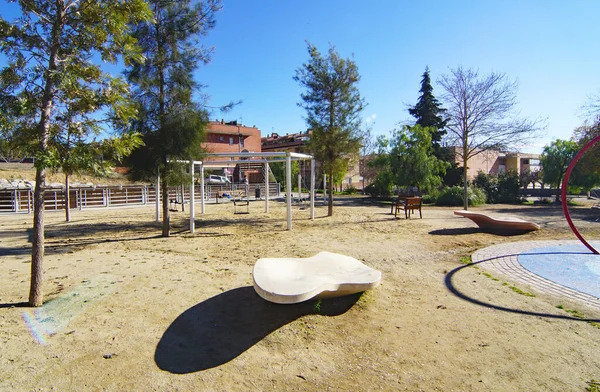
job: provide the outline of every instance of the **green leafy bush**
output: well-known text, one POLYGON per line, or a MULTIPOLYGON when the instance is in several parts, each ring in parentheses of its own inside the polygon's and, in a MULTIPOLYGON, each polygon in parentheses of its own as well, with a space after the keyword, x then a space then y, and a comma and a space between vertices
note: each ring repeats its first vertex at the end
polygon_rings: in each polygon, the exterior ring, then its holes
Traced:
POLYGON ((392 194, 392 179, 390 173, 385 172, 379 174, 376 178, 374 182, 366 187, 365 188, 366 193, 372 196, 379 196, 386 197, 392 194))
POLYGON ((493 174, 487 174, 480 170, 476 176, 473 180, 473 185, 485 192, 486 198, 487 203, 496 203, 498 198, 499 192, 498 177, 493 174))
POLYGON ((427 204, 435 204, 437 201, 438 196, 439 198, 440 191, 436 189, 435 189, 422 196, 422 203, 427 204))
MULTIPOLYGON (((443 189, 437 199, 436 205, 441 206, 463 206, 463 194, 464 190, 463 187, 454 186, 443 189)), ((485 204, 486 198, 485 192, 478 188, 474 187, 469 187, 467 192, 468 196, 468 205, 475 206, 485 204)))
POLYGON ((502 203, 515 203, 520 201, 520 181, 518 172, 512 169, 498 175, 498 189, 497 202, 502 203))
POLYGON ((358 194, 359 193, 357 188, 351 185, 350 185, 346 187, 342 193, 345 194, 350 195, 354 194, 358 194))
POLYGON ((498 175, 492 174, 487 174, 481 171, 479 171, 472 184, 485 192, 487 203, 515 203, 520 201, 520 181, 518 172, 511 169, 498 175))

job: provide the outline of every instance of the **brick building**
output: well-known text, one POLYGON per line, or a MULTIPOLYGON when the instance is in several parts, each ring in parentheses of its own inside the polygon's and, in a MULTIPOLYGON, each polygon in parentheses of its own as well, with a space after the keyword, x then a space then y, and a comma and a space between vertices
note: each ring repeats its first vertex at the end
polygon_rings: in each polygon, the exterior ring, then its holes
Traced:
POLYGON ((254 126, 250 127, 240 124, 236 121, 226 122, 222 121, 209 121, 205 143, 202 145, 208 153, 227 153, 250 152, 262 152, 261 145, 261 131, 254 126))
MULTIPOLYGON (((261 131, 255 126, 249 127, 235 121, 226 122, 222 120, 209 122, 207 129, 206 140, 202 145, 207 153, 227 153, 262 152, 261 141, 261 131)), ((204 161, 205 170, 211 171, 217 174, 228 177, 233 182, 238 182, 242 180, 243 176, 248 176, 250 182, 260 182, 260 175, 259 170, 249 169, 240 174, 240 168, 234 164, 228 165, 219 164, 211 167, 210 161, 223 160, 223 158, 211 158, 207 157, 204 161)))
MULTIPOLYGON (((509 152, 507 153, 489 150, 491 151, 484 151, 468 159, 468 164, 467 175, 469 179, 473 179, 479 171, 489 174, 498 174, 510 170, 516 170, 519 174, 525 171, 535 172, 541 170, 540 161, 540 154, 536 154, 509 152)), ((449 147, 455 158, 455 162, 461 166, 464 164, 456 152, 461 148, 457 147, 449 147)))
MULTIPOLYGON (((269 136, 262 138, 262 152, 281 152, 286 151, 302 153, 310 153, 304 150, 307 142, 311 138, 312 131, 308 130, 307 131, 293 134, 280 135, 274 132, 269 136)), ((360 168, 358 159, 354 159, 349 167, 345 177, 341 184, 338 184, 338 190, 343 190, 350 186, 359 189, 363 189, 363 179, 360 175, 360 168)), ((300 167, 302 178, 310 178, 310 169, 307 165, 300 167)), ((317 181, 321 182, 323 178, 319 179, 317 175, 317 181)), ((317 168, 320 163, 317 161, 317 168)), ((320 171, 317 169, 317 173, 320 171)))

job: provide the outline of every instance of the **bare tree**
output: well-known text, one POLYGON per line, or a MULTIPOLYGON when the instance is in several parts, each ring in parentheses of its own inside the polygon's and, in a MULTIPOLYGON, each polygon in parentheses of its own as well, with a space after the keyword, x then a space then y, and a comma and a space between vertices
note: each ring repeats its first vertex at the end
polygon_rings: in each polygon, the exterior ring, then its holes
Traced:
POLYGON ((510 149, 515 150, 531 141, 540 129, 540 120, 518 119, 516 92, 518 87, 516 81, 511 81, 502 73, 493 72, 486 76, 479 77, 478 72, 470 69, 465 70, 460 66, 450 70, 450 74, 442 76, 437 82, 445 89, 445 93, 442 97, 449 119, 445 129, 447 130, 446 141, 451 145, 458 146, 457 156, 462 161, 464 181, 464 208, 468 209, 467 188, 467 172, 469 159, 485 151, 492 150, 505 151, 510 149))
POLYGON ((359 164, 359 173, 362 178, 362 193, 365 194, 365 185, 371 181, 377 174, 377 169, 369 167, 369 163, 373 158, 372 154, 376 151, 377 143, 371 132, 373 130, 370 123, 364 130, 362 134, 361 141, 359 164))

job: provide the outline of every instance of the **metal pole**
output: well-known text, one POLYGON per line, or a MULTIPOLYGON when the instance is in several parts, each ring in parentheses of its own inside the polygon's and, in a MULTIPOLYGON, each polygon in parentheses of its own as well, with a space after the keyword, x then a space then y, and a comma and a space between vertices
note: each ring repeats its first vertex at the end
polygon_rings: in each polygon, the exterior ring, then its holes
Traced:
POLYGON ((310 160, 311 165, 311 169, 310 188, 310 219, 312 220, 314 219, 315 189, 315 163, 314 158, 310 160))
POLYGON ((200 182, 201 202, 201 214, 205 214, 205 193, 204 172, 204 168, 203 164, 200 164, 200 182))
POLYGON ((265 173, 266 171, 265 180, 265 213, 269 213, 269 177, 270 172, 269 163, 265 161, 265 173))
POLYGON ((160 174, 161 173, 157 172, 156 182, 155 191, 156 200, 155 201, 155 218, 156 222, 160 222, 160 174))
POLYGON ((291 157, 290 152, 286 152, 286 193, 287 215, 287 230, 292 230, 292 204, 291 200, 292 196, 291 189, 292 189, 291 168, 291 157))
POLYGON ((301 177, 302 179, 300 172, 298 175, 298 202, 300 202, 302 201, 301 184, 301 177))
POLYGON ((195 198, 194 191, 194 164, 193 161, 190 165, 191 180, 190 191, 190 195, 189 199, 190 203, 190 232, 193 233, 195 232, 195 223, 194 216, 195 212, 194 203, 195 198))

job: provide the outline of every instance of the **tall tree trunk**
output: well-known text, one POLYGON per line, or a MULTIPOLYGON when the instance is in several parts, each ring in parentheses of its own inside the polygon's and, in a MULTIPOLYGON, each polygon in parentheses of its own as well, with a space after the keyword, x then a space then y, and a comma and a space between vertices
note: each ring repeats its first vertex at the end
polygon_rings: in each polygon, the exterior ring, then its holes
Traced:
POLYGON ((464 210, 468 210, 468 189, 467 172, 467 168, 466 163, 463 168, 463 179, 464 183, 463 194, 463 206, 464 210))
POLYGON ((329 180, 327 185, 328 187, 329 198, 328 199, 328 216, 332 216, 333 214, 333 172, 329 172, 331 173, 328 173, 329 180))
POLYGON ((33 224, 32 243, 31 276, 29 299, 29 305, 35 307, 43 305, 43 294, 42 290, 43 274, 44 240, 44 210, 45 180, 46 174, 44 168, 36 168, 36 181, 33 200, 34 210, 33 224))
POLYGON ((69 175, 65 173, 65 212, 66 222, 70 222, 71 221, 70 208, 70 190, 69 175))
MULTIPOLYGON (((42 284, 43 280, 44 234, 44 201, 46 182, 45 166, 36 166, 36 181, 34 193, 34 209, 32 243, 31 276, 29 299, 29 305, 35 307, 41 306, 43 302, 42 284)), ((56 1, 57 11, 56 9, 57 18, 54 22, 52 29, 48 67, 44 77, 45 79, 44 92, 41 103, 40 120, 38 126, 39 148, 39 154, 43 155, 47 154, 50 123, 56 74, 58 53, 60 46, 60 35, 64 26, 64 20, 65 14, 63 1, 56 1)))
POLYGON ((467 160, 468 154, 468 141, 466 135, 463 138, 463 179, 464 183, 463 194, 463 204, 464 210, 468 210, 468 180, 467 175, 468 169, 467 164, 468 158, 467 160))
POLYGON ((170 220, 169 201, 168 188, 168 184, 165 173, 161 178, 162 210, 163 210, 162 233, 162 237, 170 237, 170 220))

